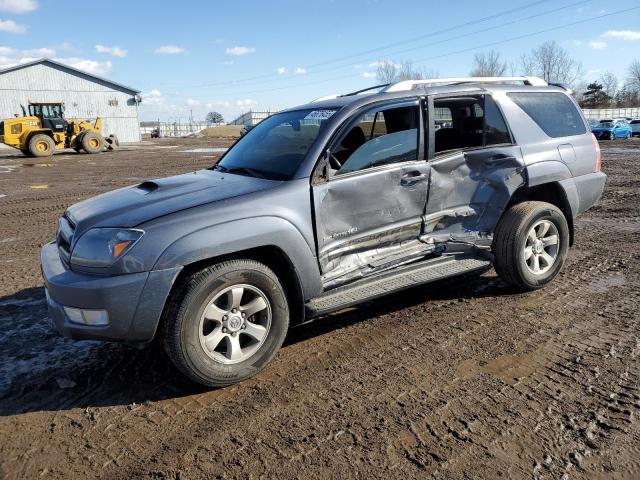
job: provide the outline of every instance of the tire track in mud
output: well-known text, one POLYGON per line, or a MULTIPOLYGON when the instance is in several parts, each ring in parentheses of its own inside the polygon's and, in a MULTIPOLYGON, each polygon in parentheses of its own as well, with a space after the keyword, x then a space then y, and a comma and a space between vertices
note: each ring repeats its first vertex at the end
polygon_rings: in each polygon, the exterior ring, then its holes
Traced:
MULTIPOLYGON (((393 387, 382 388, 373 400, 400 402, 418 401, 415 397, 419 393, 421 399, 425 396, 437 405, 438 402, 443 403, 443 408, 434 410, 433 416, 427 422, 428 428, 421 432, 416 423, 412 423, 411 429, 398 432, 394 437, 399 438, 418 437, 424 446, 430 443, 439 447, 434 451, 428 452, 426 460, 409 448, 405 448, 404 453, 398 456, 396 446, 391 446, 390 452, 396 451, 396 462, 386 460, 375 468, 406 469, 406 460, 420 469, 426 468, 434 462, 440 463, 451 457, 454 448, 459 454, 461 446, 457 444, 463 442, 462 447, 474 437, 470 435, 468 415, 447 415, 447 411, 473 411, 474 422, 491 426, 491 420, 496 416, 487 416, 488 410, 474 411, 473 404, 466 404, 463 396, 450 395, 456 388, 455 376, 453 385, 442 382, 443 378, 418 372, 399 362, 390 372, 393 377, 393 387), (446 398, 458 398, 464 407, 456 410, 452 410, 446 398), (449 385, 451 389, 447 388, 442 390, 437 395, 427 387, 436 383, 449 385), (403 379, 405 390, 401 388, 403 379)), ((334 364, 331 368, 341 370, 339 366, 340 357, 352 351, 366 353, 358 362, 368 366, 367 369, 374 372, 378 371, 396 360, 389 352, 399 351, 392 338, 380 334, 387 330, 381 325, 369 333, 371 326, 366 326, 367 332, 359 332, 357 339, 349 339, 346 345, 340 341, 327 352, 326 359, 334 364)), ((322 450, 324 443, 334 444, 337 440, 337 434, 350 436, 354 439, 363 438, 366 430, 359 431, 341 428, 320 432, 315 435, 319 442, 306 451, 297 451, 288 445, 296 442, 285 442, 281 445, 274 445, 272 441, 268 447, 258 447, 259 453, 254 447, 251 452, 255 456, 268 455, 269 451, 277 451, 280 459, 288 459, 293 464, 321 453, 328 454, 322 450)), ((227 445, 224 438, 211 437, 205 434, 210 428, 207 423, 203 433, 197 425, 187 425, 188 437, 180 439, 180 436, 169 443, 161 441, 160 451, 166 451, 174 443, 180 445, 187 444, 192 435, 197 438, 201 436, 207 439, 201 444, 188 448, 186 454, 196 449, 201 452, 206 451, 216 458, 224 458, 224 451, 233 450, 233 445, 227 445), (207 447, 209 443, 217 444, 215 448, 207 447)), ((371 391, 373 383, 380 383, 381 376, 375 377, 366 382, 362 377, 361 368, 353 368, 357 373, 349 378, 350 382, 348 394, 342 393, 344 402, 352 402, 365 386, 371 391)), ((309 396, 306 391, 287 394, 287 404, 278 403, 279 416, 295 418, 305 415, 298 410, 297 406, 309 396)), ((451 347, 450 343, 465 342, 469 336, 474 336, 483 323, 472 322, 468 325, 463 326, 455 323, 449 326, 452 334, 459 329, 455 342, 450 339, 441 347, 446 350, 451 347)), ((531 376, 539 384, 535 389, 528 387, 532 391, 539 391, 543 386, 550 390, 555 387, 547 363, 538 361, 536 368, 544 373, 531 376), (545 377, 540 380, 539 375, 545 377)), ((197 407, 202 410, 208 410, 207 414, 212 415, 228 408, 236 408, 231 398, 231 406, 220 406, 226 399, 216 398, 217 405, 197 407)), ((143 445, 135 449, 142 453, 148 451, 149 447, 158 442, 158 438, 152 437, 143 445)), ((522 406, 528 409, 529 402, 538 398, 530 393, 525 394, 521 393, 522 406)), ((259 415, 251 417, 252 423, 259 426, 269 422, 269 417, 263 418, 259 415)), ((420 352, 421 347, 429 346, 417 339, 408 347, 415 352, 420 352)), ((246 432, 246 438, 259 438, 263 427, 258 427, 257 431, 246 432)), ((605 262, 591 269, 604 271, 609 267, 605 262)), ((548 393, 541 401, 548 401, 556 397, 548 393)), ((295 381, 293 385, 279 385, 284 392, 291 386, 295 389, 295 381)), ((120 464, 125 453, 115 459, 116 464, 120 464)), ((541 306, 545 296, 539 293, 539 306, 541 306)), ((520 416, 519 412, 511 410, 510 416, 520 416)), ((494 398, 493 402, 497 405, 505 402, 494 398)), ((425 410, 425 405, 419 404, 417 410, 425 410)), ((244 418, 237 418, 238 423, 244 425, 244 418)), ((415 475, 417 472, 407 469, 406 473, 415 475)), ((394 321, 390 319, 380 319, 380 322, 394 321)), ((517 473, 530 475, 532 473, 523 471, 517 473)), ((496 435, 499 431, 494 429, 491 436, 496 435)), ((144 472, 134 470, 132 473, 139 474, 144 472)), ((518 383, 526 388, 528 383, 518 383)), ((558 310, 552 303, 551 310, 558 310)), ((382 385, 387 384, 386 380, 382 378, 382 385)), ((144 463, 144 456, 138 459, 144 463)), ((541 340, 549 342, 549 337, 541 340)), ((220 420, 214 417, 213 423, 220 420)), ((250 469, 256 472, 255 465, 250 469)), ((325 362, 320 362, 319 366, 323 366, 325 362)), ((501 391, 500 396, 507 396, 501 391)), ((296 472, 294 467, 290 473, 296 472)), ((216 473, 213 471, 201 473, 216 473)), ((478 440, 475 444, 482 443, 478 440)), ((243 426, 240 430, 246 430, 243 426)), ((529 432, 528 428, 523 432, 529 432)), ((352 444, 348 450, 352 450, 352 444)))

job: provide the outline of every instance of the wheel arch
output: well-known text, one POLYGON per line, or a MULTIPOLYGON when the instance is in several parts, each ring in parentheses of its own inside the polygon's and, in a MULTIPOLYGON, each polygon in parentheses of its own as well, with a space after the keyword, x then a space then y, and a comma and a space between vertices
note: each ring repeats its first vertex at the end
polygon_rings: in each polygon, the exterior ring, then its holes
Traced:
POLYGON ((287 296, 290 301, 291 315, 291 324, 301 323, 304 319, 304 299, 303 286, 298 274, 291 260, 281 248, 275 245, 264 245, 257 247, 241 250, 235 252, 198 260, 184 266, 174 281, 169 298, 184 284, 184 280, 195 273, 215 264, 230 260, 244 259, 255 260, 267 266, 274 272, 281 282, 287 296))
POLYGON ((41 134, 47 135, 49 137, 55 142, 55 137, 54 139, 53 131, 50 129, 36 129, 26 132, 24 143, 27 146, 33 136, 41 134))
POLYGON ((569 245, 572 246, 574 242, 574 218, 572 205, 569 200, 569 196, 565 188, 561 182, 550 182, 533 186, 525 185, 516 190, 512 196, 510 201, 506 207, 505 212, 513 205, 527 201, 541 201, 549 203, 557 207, 561 210, 567 221, 570 239, 569 245))

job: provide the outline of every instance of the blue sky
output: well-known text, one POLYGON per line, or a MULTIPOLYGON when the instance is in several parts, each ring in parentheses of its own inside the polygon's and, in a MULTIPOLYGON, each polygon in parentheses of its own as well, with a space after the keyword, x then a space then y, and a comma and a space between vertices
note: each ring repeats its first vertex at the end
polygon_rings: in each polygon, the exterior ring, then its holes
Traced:
POLYGON ((586 80, 596 79, 603 71, 610 71, 623 80, 627 66, 634 58, 640 59, 640 8, 640 1, 611 2, 563 0, 434 1, 336 0, 246 0, 239 2, 190 1, 175 2, 141 1, 80 2, 39 0, 0 0, 0 67, 46 56, 142 90, 141 119, 187 119, 191 113, 201 119, 208 110, 219 110, 227 120, 248 109, 282 109, 323 95, 355 90, 375 84, 375 63, 381 61, 413 61, 416 67, 445 76, 467 76, 475 53, 495 49, 504 60, 517 64, 520 56, 546 40, 555 40, 583 64, 586 80))

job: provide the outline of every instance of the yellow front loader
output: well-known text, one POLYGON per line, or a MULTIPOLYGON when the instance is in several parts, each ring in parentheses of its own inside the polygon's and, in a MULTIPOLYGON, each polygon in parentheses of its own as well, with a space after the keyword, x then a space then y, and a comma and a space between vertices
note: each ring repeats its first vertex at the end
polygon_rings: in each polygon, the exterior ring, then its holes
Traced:
POLYGON ((105 138, 101 135, 102 121, 99 116, 94 123, 86 120, 64 119, 64 105, 60 102, 30 102, 28 106, 28 114, 23 110, 25 116, 6 119, 0 123, 0 142, 20 150, 27 156, 44 157, 52 155, 54 151, 68 148, 93 154, 101 152, 104 148, 113 149, 120 145, 115 134, 105 138))

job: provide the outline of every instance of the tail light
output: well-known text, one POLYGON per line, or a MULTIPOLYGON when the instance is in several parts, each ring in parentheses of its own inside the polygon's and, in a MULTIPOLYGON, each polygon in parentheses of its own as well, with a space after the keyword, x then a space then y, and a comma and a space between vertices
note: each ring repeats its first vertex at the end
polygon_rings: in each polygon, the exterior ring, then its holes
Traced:
POLYGON ((594 168, 594 172, 600 172, 601 170, 601 151, 599 143, 594 134, 592 134, 592 139, 594 146, 596 154, 595 164, 594 168))

